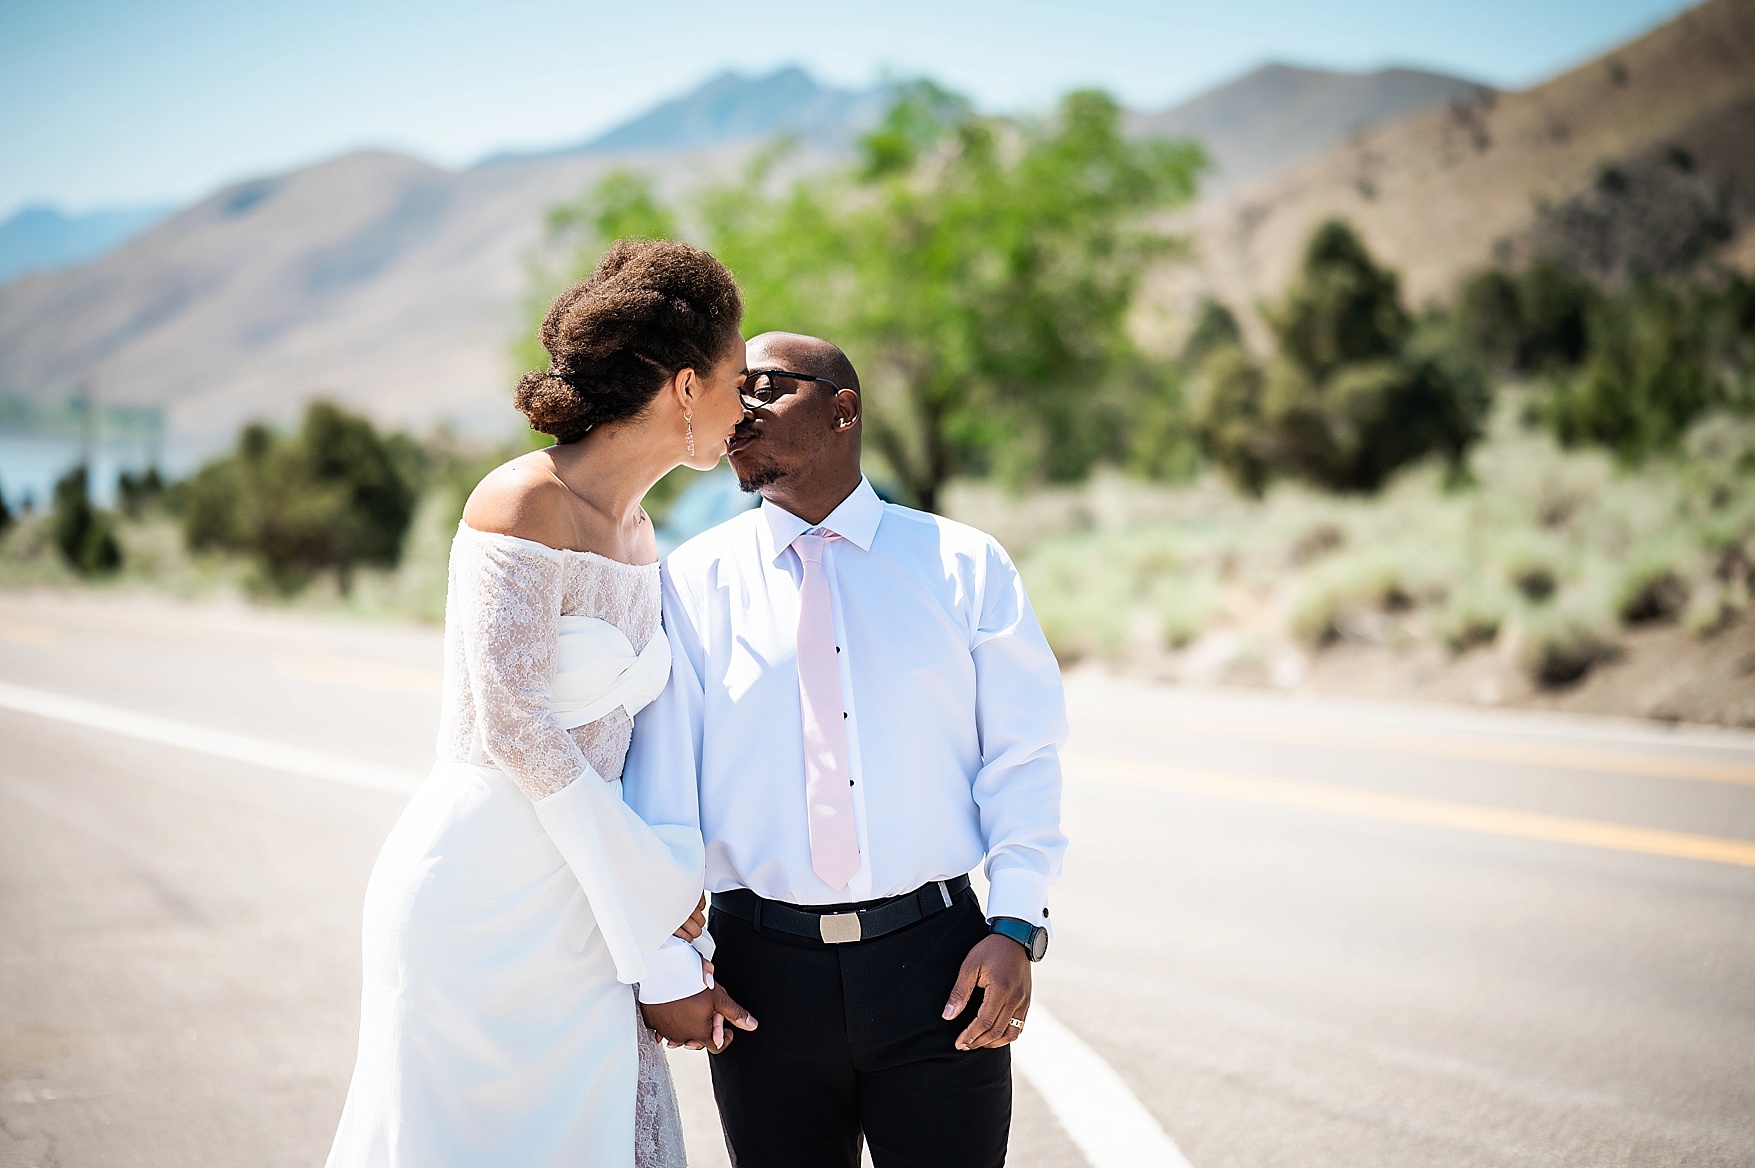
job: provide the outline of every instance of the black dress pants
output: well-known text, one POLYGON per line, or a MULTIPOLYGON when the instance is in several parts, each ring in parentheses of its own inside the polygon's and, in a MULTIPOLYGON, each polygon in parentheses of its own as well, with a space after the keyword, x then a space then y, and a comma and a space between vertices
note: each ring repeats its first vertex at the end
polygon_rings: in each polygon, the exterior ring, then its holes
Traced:
POLYGON ((1012 1098, 1009 1048, 958 1052, 953 1041, 980 1008, 979 990, 961 1017, 947 1022, 941 1015, 963 959, 989 932, 975 893, 965 888, 950 907, 891 935, 832 946, 756 927, 716 908, 711 915, 717 981, 759 1020, 756 1032, 739 1032, 727 1051, 710 1059, 715 1095, 735 1168, 857 1168, 862 1133, 876 1168, 998 1168, 1005 1162, 1012 1098))

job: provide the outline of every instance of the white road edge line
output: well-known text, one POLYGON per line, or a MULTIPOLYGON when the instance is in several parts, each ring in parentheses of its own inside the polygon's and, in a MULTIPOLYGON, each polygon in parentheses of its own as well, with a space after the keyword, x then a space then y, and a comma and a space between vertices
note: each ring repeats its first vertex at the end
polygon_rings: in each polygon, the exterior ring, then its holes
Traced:
POLYGON ((1121 1077, 1103 1058, 1037 1001, 1029 1012, 1025 1034, 1012 1044, 1014 1063, 1040 1094, 1092 1168, 1192 1168, 1187 1159, 1121 1077))
POLYGON ((33 715, 305 777, 396 794, 409 795, 422 779, 419 774, 245 735, 222 731, 146 714, 116 706, 0 682, 0 708, 33 715))
MULTIPOLYGON (((1042 1005, 1036 1002, 1029 1015, 1026 1035, 1013 1044, 1014 1060, 1093 1168, 1192 1168, 1187 1160, 1115 1070, 1042 1005)), ((0 682, 1 708, 314 779, 397 794, 410 794, 422 777, 412 772, 146 714, 116 706, 0 682)))

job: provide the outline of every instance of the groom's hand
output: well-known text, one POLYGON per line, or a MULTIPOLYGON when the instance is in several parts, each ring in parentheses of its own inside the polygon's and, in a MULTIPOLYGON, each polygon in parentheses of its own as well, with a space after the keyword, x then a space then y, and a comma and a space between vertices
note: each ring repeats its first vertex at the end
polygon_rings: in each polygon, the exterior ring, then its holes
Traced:
POLYGON ((707 1049, 712 1054, 722 1053, 731 1043, 735 1032, 725 1027, 725 1021, 740 1030, 751 1031, 757 1028, 757 1021, 720 986, 715 985, 690 997, 661 1004, 641 1004, 640 1008, 647 1025, 665 1039, 675 1044, 707 1049))
POLYGON ((983 1001, 976 1017, 957 1038, 955 1045, 961 1051, 1005 1046, 1015 1040, 1023 1030, 1010 1024, 1012 1019, 1025 1020, 1030 1006, 1032 983, 1030 963, 1023 946, 1003 935, 991 934, 973 948, 965 959, 943 1012, 944 1019, 954 1019, 964 1011, 976 988, 983 989, 983 1001))

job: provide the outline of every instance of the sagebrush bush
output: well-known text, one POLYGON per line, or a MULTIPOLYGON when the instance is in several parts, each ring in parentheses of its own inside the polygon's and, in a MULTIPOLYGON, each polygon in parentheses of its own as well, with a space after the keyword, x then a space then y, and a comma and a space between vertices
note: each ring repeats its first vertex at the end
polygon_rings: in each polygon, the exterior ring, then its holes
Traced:
POLYGON ((1540 687, 1552 689, 1561 688, 1580 682, 1593 668, 1616 659, 1620 651, 1605 620, 1597 613, 1583 606, 1543 609, 1527 614, 1520 632, 1519 656, 1523 668, 1540 687))
POLYGON ((1513 603, 1502 588, 1496 588, 1487 582, 1475 581, 1457 589, 1450 594, 1434 620, 1434 631, 1449 651, 1459 654, 1476 647, 1493 643, 1497 639, 1513 608, 1513 603))

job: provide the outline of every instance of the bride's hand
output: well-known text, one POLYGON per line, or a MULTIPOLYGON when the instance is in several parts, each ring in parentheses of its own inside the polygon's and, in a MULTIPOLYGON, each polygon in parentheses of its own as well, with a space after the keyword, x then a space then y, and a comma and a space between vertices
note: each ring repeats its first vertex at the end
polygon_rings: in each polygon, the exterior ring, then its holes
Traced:
POLYGON ((705 929, 707 898, 704 893, 696 909, 685 922, 675 931, 674 935, 686 941, 693 942, 705 929))

